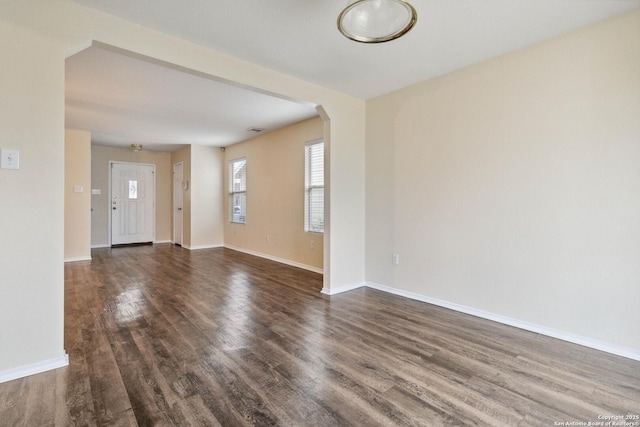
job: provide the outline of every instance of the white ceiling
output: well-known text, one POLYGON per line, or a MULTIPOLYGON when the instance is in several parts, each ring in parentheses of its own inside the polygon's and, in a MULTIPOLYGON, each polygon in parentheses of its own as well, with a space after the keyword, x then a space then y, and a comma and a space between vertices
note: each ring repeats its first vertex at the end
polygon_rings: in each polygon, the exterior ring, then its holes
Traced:
POLYGON ((128 146, 133 143, 142 144, 144 149, 167 151, 174 151, 184 145, 190 144, 216 146, 226 146, 257 136, 248 128, 261 128, 267 132, 318 115, 313 105, 298 103, 239 87, 130 56, 101 47, 92 47, 66 59, 66 128, 92 131, 92 143, 101 145, 128 146))
MULTIPOLYGON (((168 0, 72 0, 78 3, 257 64, 364 99, 369 99, 526 46, 639 7, 640 0, 411 0, 418 13, 417 26, 401 39, 377 45, 367 45, 347 40, 336 29, 336 19, 347 0, 183 0, 179 2, 168 0)), ((287 120, 287 110, 302 117, 312 107, 271 99, 283 109, 280 119, 264 115, 280 108, 258 108, 268 101, 259 94, 240 91, 199 76, 189 75, 137 60, 94 48, 68 59, 67 126, 86 129, 91 118, 103 126, 88 129, 105 142, 122 141, 224 145, 241 140, 239 134, 251 125, 273 129, 287 120), (119 130, 109 129, 107 118, 119 118, 119 130), (248 101, 256 102, 257 109, 242 117, 248 101), (230 109, 226 106, 236 95, 241 108, 230 109), (192 90, 195 96, 180 96, 184 90, 192 90), (121 81, 115 77, 116 71, 124 73, 121 81), (129 81, 127 91, 119 89, 129 81), (144 133, 154 127, 157 133, 144 133), (226 105, 216 105, 221 98, 226 105)))

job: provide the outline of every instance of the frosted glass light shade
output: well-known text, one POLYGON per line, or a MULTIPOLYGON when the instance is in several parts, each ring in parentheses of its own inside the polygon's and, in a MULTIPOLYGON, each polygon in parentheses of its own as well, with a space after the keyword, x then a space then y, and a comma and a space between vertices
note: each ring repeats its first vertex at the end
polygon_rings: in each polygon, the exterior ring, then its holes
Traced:
POLYGON ((338 28, 343 35, 352 40, 365 43, 379 43, 393 40, 403 35, 413 27, 417 20, 417 14, 413 6, 403 0, 355 0, 342 11, 338 18, 338 28))

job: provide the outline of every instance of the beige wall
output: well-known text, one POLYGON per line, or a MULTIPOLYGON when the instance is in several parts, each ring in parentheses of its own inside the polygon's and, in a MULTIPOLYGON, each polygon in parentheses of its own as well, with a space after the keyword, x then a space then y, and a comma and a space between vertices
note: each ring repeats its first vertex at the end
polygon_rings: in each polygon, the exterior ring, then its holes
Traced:
POLYGON ((223 217, 224 209, 223 188, 223 170, 224 156, 220 148, 191 145, 190 189, 191 193, 190 223, 191 229, 190 249, 194 249, 221 246, 224 242, 223 217))
POLYGON ((117 161, 156 164, 156 242, 167 242, 172 240, 172 173, 171 153, 150 151, 144 150, 135 153, 132 149, 93 145, 91 151, 91 188, 100 190, 101 194, 91 196, 92 217, 91 224, 91 245, 95 247, 108 246, 110 241, 109 236, 109 217, 110 213, 109 196, 109 175, 110 161, 117 161))
POLYGON ((229 147, 225 150, 225 183, 224 190, 228 189, 228 161, 243 157, 247 159, 247 224, 235 224, 230 222, 228 199, 225 191, 224 204, 224 237, 225 245, 319 270, 323 267, 323 234, 304 232, 304 151, 305 143, 323 137, 323 121, 318 117, 275 131, 229 147), (315 247, 311 249, 311 240, 315 247))
POLYGON ((65 221, 64 254, 65 261, 91 260, 91 144, 91 136, 90 132, 75 130, 65 130, 65 182, 64 186, 65 198, 65 221), (82 187, 80 192, 75 191, 77 186, 82 187))
POLYGON ((20 170, 0 169, 0 193, 4 199, 0 206, 0 226, 2 230, 2 242, 0 248, 0 380, 14 369, 51 360, 64 363, 63 332, 64 198, 64 52, 60 45, 49 36, 7 21, 6 17, 12 15, 3 2, 0 17, 0 53, 4 59, 0 74, 0 148, 20 150, 20 170))
POLYGON ((542 327, 630 353, 640 356, 640 311, 628 305, 640 300, 640 85, 640 10, 599 24, 367 102, 366 165, 366 275, 369 282, 542 327), (390 264, 393 252, 400 254, 400 265, 390 264))
POLYGON ((199 249, 223 246, 223 225, 222 221, 223 205, 222 195, 223 191, 222 173, 223 153, 219 148, 194 145, 188 145, 172 154, 172 166, 182 161, 183 166, 183 181, 189 181, 188 189, 182 189, 183 197, 183 233, 182 246, 189 249, 199 249))

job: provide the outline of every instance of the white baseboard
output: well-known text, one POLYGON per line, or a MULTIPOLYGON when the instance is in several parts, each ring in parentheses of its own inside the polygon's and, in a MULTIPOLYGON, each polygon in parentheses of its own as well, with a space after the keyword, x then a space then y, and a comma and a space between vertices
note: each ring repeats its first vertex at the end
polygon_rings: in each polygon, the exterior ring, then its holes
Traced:
POLYGON ((370 288, 375 289, 396 295, 431 304, 474 316, 543 335, 602 351, 635 360, 640 361, 640 352, 636 350, 562 331, 508 317, 462 305, 386 286, 371 282, 367 282, 366 286, 370 288))
POLYGON ((334 295, 367 286, 367 282, 359 282, 357 283, 349 284, 341 286, 328 288, 324 287, 321 291, 322 294, 330 295, 334 295))
POLYGON ((0 383, 1 383, 17 379, 44 372, 50 370, 56 369, 68 366, 69 362, 69 356, 65 353, 62 357, 43 361, 3 371, 0 372, 0 383))
POLYGON ((241 248, 229 245, 224 245, 224 247, 233 250, 241 252, 266 259, 295 267, 314 272, 319 274, 323 274, 323 269, 308 265, 285 259, 262 253, 241 248))
POLYGON ((217 244, 215 245, 198 245, 192 246, 186 245, 182 245, 183 248, 190 250, 197 250, 206 249, 219 248, 224 246, 221 244, 217 244))
MULTIPOLYGON (((109 248, 112 246, 109 244, 99 244, 95 245, 92 245, 90 249, 109 248)), ((153 244, 158 244, 173 243, 173 241, 171 240, 156 240, 158 241, 154 241, 153 244)))
POLYGON ((64 261, 65 263, 70 262, 87 261, 91 261, 93 257, 89 256, 85 256, 83 257, 79 257, 65 258, 64 261))

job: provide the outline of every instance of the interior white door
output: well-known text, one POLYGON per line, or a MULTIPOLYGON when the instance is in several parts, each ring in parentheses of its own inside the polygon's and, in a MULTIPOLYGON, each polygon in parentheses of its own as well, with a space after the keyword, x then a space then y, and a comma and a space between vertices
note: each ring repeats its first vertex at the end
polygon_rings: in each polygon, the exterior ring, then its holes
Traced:
POLYGON ((151 165, 131 163, 111 163, 111 245, 154 242, 155 229, 155 165, 151 165))
POLYGON ((178 245, 182 245, 183 233, 183 163, 180 162, 173 165, 174 189, 173 193, 174 197, 174 226, 173 228, 174 236, 173 242, 178 245))

